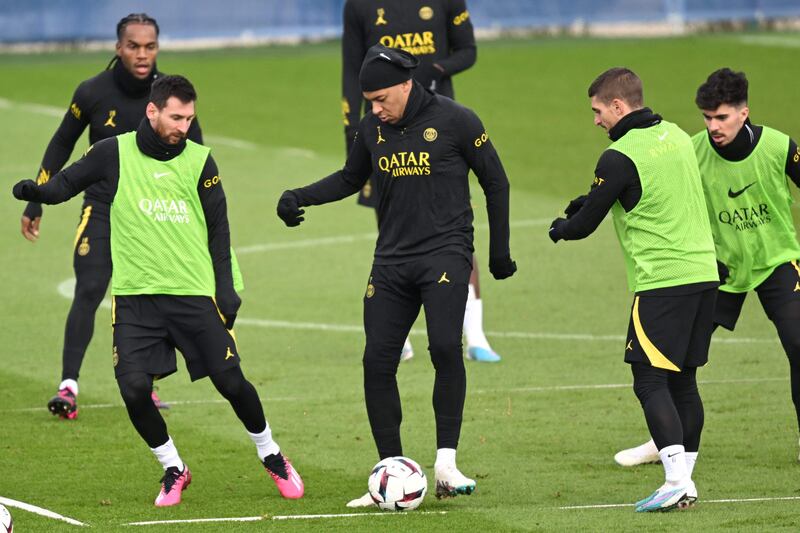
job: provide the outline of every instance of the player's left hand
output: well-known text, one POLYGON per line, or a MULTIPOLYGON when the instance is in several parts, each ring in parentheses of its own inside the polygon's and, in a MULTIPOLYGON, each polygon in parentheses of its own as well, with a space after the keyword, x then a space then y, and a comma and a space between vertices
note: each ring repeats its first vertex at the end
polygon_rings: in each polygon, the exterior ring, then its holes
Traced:
POLYGON ((287 190, 282 195, 279 200, 277 207, 277 214, 284 222, 289 227, 294 227, 299 225, 305 218, 301 216, 304 214, 304 210, 299 208, 297 197, 292 191, 287 190))
POLYGON ((725 285, 728 278, 730 274, 728 267, 722 261, 716 260, 720 285, 725 285))
POLYGON ((562 226, 567 223, 566 219, 560 217, 557 218, 551 223, 548 235, 553 242, 556 243, 563 238, 562 231, 562 226))
POLYGON ((490 271, 495 279, 500 280, 510 277, 516 272, 517 268, 515 261, 514 262, 511 258, 509 254, 508 256, 496 258, 497 257, 490 257, 489 266, 490 271))
POLYGON ((38 201, 38 187, 35 181, 29 179, 27 180, 23 180, 14 185, 12 193, 15 198, 19 200, 34 201, 38 201))
POLYGON ((222 291, 218 289, 216 296, 217 307, 224 318, 226 329, 230 330, 233 329, 238 310, 241 305, 241 299, 235 291, 231 289, 222 291))
POLYGON ((428 65, 420 65, 419 69, 424 70, 420 75, 421 78, 429 79, 430 82, 427 88, 434 92, 439 92, 441 81, 445 75, 444 69, 436 63, 428 65))

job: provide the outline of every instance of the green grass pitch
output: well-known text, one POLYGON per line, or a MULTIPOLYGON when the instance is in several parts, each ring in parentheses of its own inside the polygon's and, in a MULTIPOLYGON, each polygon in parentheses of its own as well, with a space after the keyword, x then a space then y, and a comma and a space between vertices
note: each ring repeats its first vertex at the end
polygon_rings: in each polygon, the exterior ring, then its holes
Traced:
MULTIPOLYGON (((646 104, 692 134, 704 126, 693 102, 695 89, 712 70, 726 65, 749 74, 752 118, 799 137, 797 37, 745 42, 733 34, 702 37, 644 40, 540 39, 480 43, 478 65, 456 78, 457 98, 480 114, 501 156, 512 184, 512 252, 520 271, 502 284, 488 276, 488 233, 480 188, 472 181, 476 215, 476 247, 481 267, 486 331, 503 361, 496 365, 467 364, 469 386, 459 457, 460 468, 479 482, 476 494, 442 502, 429 495, 419 511, 408 514, 277 521, 273 516, 346 513, 345 502, 365 492, 367 474, 377 459, 363 406, 361 307, 373 249, 374 215, 351 200, 309 210, 301 228, 285 228, 273 213, 282 190, 309 183, 342 166, 344 151, 340 117, 338 44, 182 53, 163 50, 158 64, 165 72, 186 74, 198 86, 198 113, 228 195, 232 234, 247 284, 237 329, 245 373, 260 392, 276 438, 306 480, 307 496, 300 501, 283 501, 261 468, 241 424, 206 379, 191 385, 184 369, 160 384, 161 397, 176 404, 166 415, 171 434, 195 477, 179 508, 157 509, 152 505, 162 470, 128 421, 112 376, 109 309, 99 309, 95 333, 82 370, 79 420, 56 421, 43 407, 59 383, 62 334, 70 301, 59 293, 72 277, 70 248, 79 214, 79 200, 45 210, 40 241, 31 245, 18 234, 22 204, 10 197, 12 183, 35 175, 38 163, 76 84, 103 68, 111 53, 0 56, 0 111, 5 137, 0 145, 2 305, 0 309, 0 496, 31 503, 90 524, 98 531, 137 531, 121 524, 138 521, 265 516, 264 522, 208 523, 145 527, 143 531, 377 531, 543 531, 796 530, 798 502, 779 498, 800 497, 797 431, 790 399, 786 358, 755 297, 749 299, 736 334, 717 334, 708 366, 699 373, 707 418, 696 476, 701 502, 690 512, 640 516, 629 507, 562 509, 569 506, 633 503, 662 484, 661 467, 618 468, 611 459, 616 450, 643 442, 648 434, 622 358, 631 295, 626 292, 621 255, 609 223, 585 242, 550 244, 545 229, 571 198, 588 190, 597 158, 609 140, 593 124, 586 89, 596 75, 610 66, 627 65, 644 79, 646 104), (709 500, 766 498, 759 502, 714 503, 709 500)), ((420 319, 412 336, 418 355, 398 371, 404 410, 404 451, 432 475, 435 445, 431 398, 433 375, 420 319)), ((19 531, 78 531, 75 526, 11 508, 19 531)))

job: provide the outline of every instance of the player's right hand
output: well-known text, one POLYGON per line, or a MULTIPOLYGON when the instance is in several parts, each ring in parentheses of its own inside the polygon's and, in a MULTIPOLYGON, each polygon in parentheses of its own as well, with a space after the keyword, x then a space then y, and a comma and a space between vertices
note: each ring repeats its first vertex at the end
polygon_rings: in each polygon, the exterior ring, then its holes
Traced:
POLYGON ((282 195, 279 200, 277 207, 277 214, 284 222, 289 227, 298 226, 304 219, 303 215, 305 211, 299 207, 296 195, 291 191, 287 190, 282 195))
POLYGON ((39 235, 39 228, 41 217, 36 217, 32 219, 25 215, 21 216, 21 232, 24 237, 29 241, 34 242, 38 239, 39 235))
POLYGON ((565 209, 564 212, 567 216, 567 219, 571 218, 575 214, 580 210, 586 201, 588 197, 587 195, 582 195, 572 200, 565 209))
POLYGON ((30 179, 26 180, 22 180, 13 186, 12 193, 17 200, 38 201, 38 187, 35 181, 30 179))

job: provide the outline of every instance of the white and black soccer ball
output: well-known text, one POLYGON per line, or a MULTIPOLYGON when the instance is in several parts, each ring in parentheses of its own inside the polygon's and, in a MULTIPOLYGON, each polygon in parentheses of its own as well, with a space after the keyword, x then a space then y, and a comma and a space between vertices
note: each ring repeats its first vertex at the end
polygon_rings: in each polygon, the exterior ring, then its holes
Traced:
POLYGON ((406 457, 398 456, 381 460, 373 469, 369 477, 368 483, 369 493, 372 499, 379 508, 386 511, 402 511, 416 509, 421 503, 427 491, 427 478, 418 463, 406 457))
POLYGON ((8 509, 4 505, 0 504, 0 533, 13 533, 13 520, 11 515, 8 509))

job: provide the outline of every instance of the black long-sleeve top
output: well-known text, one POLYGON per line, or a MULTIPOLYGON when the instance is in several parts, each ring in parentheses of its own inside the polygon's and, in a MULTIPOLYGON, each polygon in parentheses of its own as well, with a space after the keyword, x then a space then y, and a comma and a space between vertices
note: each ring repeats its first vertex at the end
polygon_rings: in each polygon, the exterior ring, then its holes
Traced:
MULTIPOLYGON (((45 183, 37 186, 37 201, 49 205, 65 202, 85 190, 93 188, 97 201, 110 206, 116 194, 119 181, 119 154, 117 137, 112 137, 100 141, 93 145, 82 158, 53 176, 45 183)), ((207 226, 209 251, 212 259, 216 279, 217 293, 231 294, 233 290, 230 249, 230 235, 225 194, 219 176, 218 168, 210 153, 198 179, 197 190, 207 226)), ((136 144, 140 151, 147 156, 160 161, 168 161, 181 154, 187 144, 185 140, 175 145, 166 144, 156 135, 146 118, 140 120, 136 133, 136 144)))
MULTIPOLYGON (((151 76, 141 80, 134 76, 117 60, 112 68, 80 83, 60 124, 50 141, 45 152, 38 172, 37 183, 44 184, 66 164, 85 129, 89 126, 89 140, 92 145, 104 139, 135 130, 144 116, 149 97, 151 83, 161 75, 154 66, 151 76)), ((103 180, 86 189, 85 198, 101 205, 108 196, 107 185, 103 180)), ((202 133, 196 119, 188 132, 188 138, 202 145, 202 133)), ((41 205, 37 203, 28 203, 24 214, 32 219, 42 215, 41 205)))
MULTIPOLYGON (((594 232, 618 199, 627 213, 636 206, 641 197, 641 182, 635 165, 627 156, 613 149, 604 151, 597 164, 595 171, 595 178, 585 203, 579 211, 560 226, 561 237, 566 240, 582 239, 594 232)), ((720 156, 729 161, 742 161, 755 149, 763 130, 762 126, 752 125, 748 120, 731 143, 723 147, 718 146, 709 138, 711 145, 720 156)), ((662 119, 646 107, 624 116, 609 132, 609 137, 615 142, 633 128, 649 127, 662 119)), ((786 174, 800 188, 800 151, 795 141, 790 140, 785 169, 786 174)))
POLYGON ((477 55, 473 28, 465 0, 408 0, 388 2, 381 0, 347 0, 344 6, 342 48, 342 103, 348 152, 358 126, 364 101, 359 82, 359 74, 362 63, 368 49, 378 43, 391 47, 404 49, 418 57, 421 63, 413 75, 423 86, 453 99, 454 94, 451 76, 467 69, 474 65, 477 55), (434 62, 441 70, 435 69, 434 62))
POLYGON ((313 184, 293 191, 301 206, 318 205, 338 200, 358 192, 371 174, 378 199, 377 210, 379 231, 374 260, 376 264, 397 264, 417 259, 433 253, 454 251, 471 258, 473 247, 473 214, 470 202, 468 175, 470 168, 474 171, 485 194, 490 228, 490 258, 509 257, 509 182, 500 160, 480 120, 475 113, 450 99, 433 93, 414 82, 403 116, 395 125, 383 123, 370 112, 362 119, 352 148, 343 169, 313 184))

